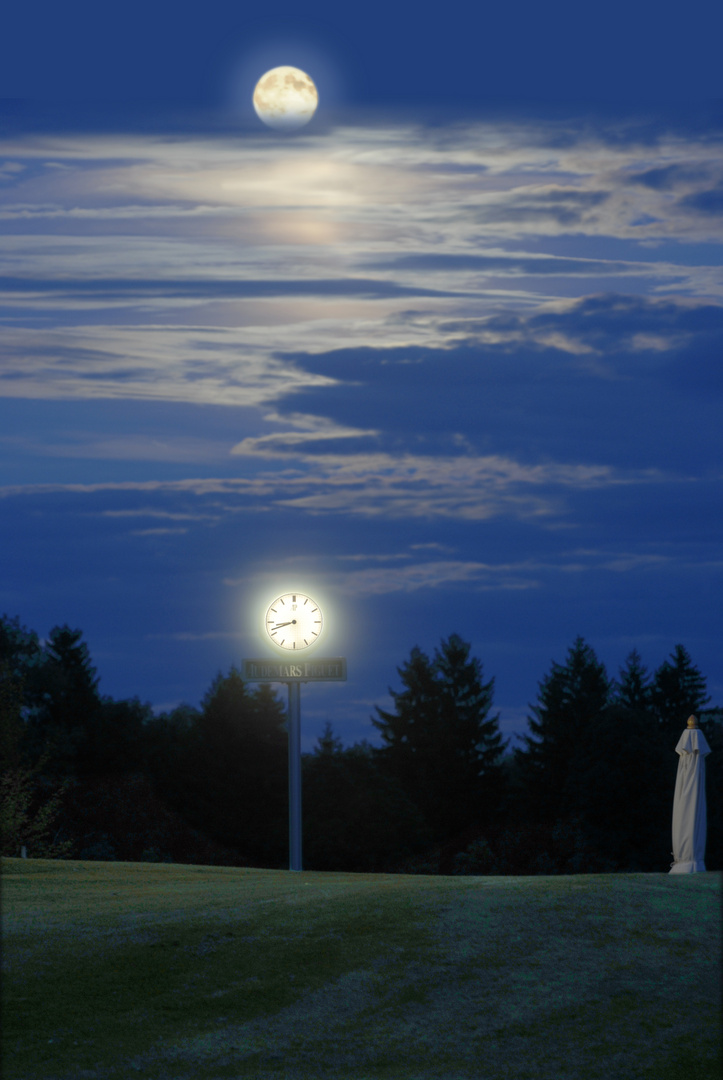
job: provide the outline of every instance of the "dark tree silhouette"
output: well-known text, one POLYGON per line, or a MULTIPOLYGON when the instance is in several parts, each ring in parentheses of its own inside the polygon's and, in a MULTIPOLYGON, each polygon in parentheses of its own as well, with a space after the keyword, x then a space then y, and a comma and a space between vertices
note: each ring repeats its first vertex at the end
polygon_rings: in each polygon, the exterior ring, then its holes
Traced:
POLYGON ((598 661, 593 649, 579 635, 570 649, 564 666, 553 661, 551 672, 539 684, 538 703, 530 708, 533 714, 527 721, 534 737, 522 735, 528 750, 514 749, 515 814, 529 820, 553 821, 559 814, 567 812, 570 807, 564 793, 575 747, 585 736, 586 729, 610 701, 611 685, 603 664, 598 661))
POLYGON ((603 709, 589 720, 574 747, 562 795, 567 809, 580 815, 585 836, 593 850, 611 860, 615 869, 622 871, 667 870, 669 865, 670 838, 674 777, 672 748, 665 746, 652 714, 629 708, 617 702, 603 709), (661 783, 661 777, 670 777, 670 784, 661 783))
POLYGON ((655 672, 651 695, 653 708, 662 730, 668 735, 678 737, 681 730, 685 727, 688 716, 692 714, 697 716, 711 700, 706 691, 706 679, 694 665, 686 649, 680 644, 675 647, 670 659, 665 661, 655 672))
POLYGON ((328 722, 312 754, 302 754, 303 820, 303 864, 305 869, 327 871, 384 872, 393 863, 424 850, 433 840, 432 834, 425 825, 421 811, 416 807, 393 778, 380 773, 375 764, 371 747, 365 741, 346 750, 334 735, 328 722))
POLYGON ((190 725, 186 730, 176 729, 175 775, 161 782, 160 788, 176 810, 182 813, 191 824, 228 848, 251 853, 257 865, 276 865, 283 861, 288 839, 286 832, 288 811, 287 772, 288 751, 285 710, 269 686, 263 685, 253 693, 249 692, 237 669, 233 666, 228 675, 218 674, 203 700, 201 711, 188 714, 190 725))
POLYGON ((34 674, 29 690, 29 712, 27 733, 28 749, 35 761, 46 752, 50 754, 49 771, 51 775, 73 777, 82 772, 87 764, 87 748, 93 737, 93 730, 100 724, 101 704, 96 670, 92 664, 88 647, 82 640, 82 631, 65 626, 52 628, 44 648, 42 661, 34 674))
POLYGON ((25 681, 28 674, 32 669, 37 667, 42 657, 42 653, 37 632, 29 631, 20 624, 19 617, 11 618, 5 614, 0 617, 0 665, 4 662, 7 666, 6 671, 8 677, 20 678, 25 681))
MULTIPOLYGON (((454 634, 430 658, 416 648, 398 671, 403 683, 391 710, 377 709, 383 746, 356 745, 345 750, 329 723, 312 754, 302 754, 304 865, 311 869, 416 873, 562 873, 668 869, 677 756, 674 750, 689 714, 695 714, 712 750, 706 761, 708 826, 707 869, 720 871, 723 845, 723 709, 707 708, 706 681, 680 644, 651 680, 636 649, 630 653, 614 684, 581 636, 540 684, 525 749, 503 757, 497 716, 491 716, 494 680, 486 680, 468 645, 454 634)), ((136 698, 120 701, 99 695, 97 674, 80 630, 55 626, 45 645, 16 618, 0 617, 0 751, 3 761, 3 829, 9 854, 28 840, 28 855, 155 860, 278 867, 288 866, 288 757, 286 709, 269 684, 250 691, 236 669, 215 678, 199 709, 185 704, 158 716, 136 698)))
POLYGON ((370 721, 380 732, 384 746, 374 751, 377 764, 386 775, 395 777, 418 805, 429 780, 430 762, 430 749, 438 732, 439 702, 439 687, 435 680, 433 667, 429 657, 416 646, 411 649, 410 659, 397 670, 405 689, 400 692, 389 689, 395 708, 393 713, 374 706, 381 719, 370 721))
POLYGON ((432 661, 415 646, 408 662, 398 671, 406 689, 399 693, 390 690, 396 706, 394 714, 377 708, 381 720, 371 720, 380 731, 386 746, 373 751, 382 771, 398 781, 439 837, 445 837, 496 811, 503 781, 498 759, 503 753, 498 727, 499 715, 488 719, 493 697, 494 679, 484 683, 481 663, 475 658, 469 659, 470 645, 454 634, 442 642, 432 661))
POLYGON ((625 667, 619 671, 620 678, 614 687, 614 698, 617 703, 628 709, 644 712, 652 708, 652 682, 637 650, 633 649, 627 657, 625 667))

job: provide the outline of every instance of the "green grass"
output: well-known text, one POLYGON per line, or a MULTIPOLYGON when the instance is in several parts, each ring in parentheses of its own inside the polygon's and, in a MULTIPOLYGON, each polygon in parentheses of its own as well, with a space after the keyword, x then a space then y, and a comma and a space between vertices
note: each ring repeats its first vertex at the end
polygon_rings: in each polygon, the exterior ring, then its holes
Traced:
POLYGON ((147 864, 3 859, 3 1080, 94 1080, 136 1077, 152 1080, 336 1078, 340 1080, 567 1080, 719 1080, 721 1073, 720 900, 723 875, 612 874, 535 877, 451 877, 302 872, 147 864))

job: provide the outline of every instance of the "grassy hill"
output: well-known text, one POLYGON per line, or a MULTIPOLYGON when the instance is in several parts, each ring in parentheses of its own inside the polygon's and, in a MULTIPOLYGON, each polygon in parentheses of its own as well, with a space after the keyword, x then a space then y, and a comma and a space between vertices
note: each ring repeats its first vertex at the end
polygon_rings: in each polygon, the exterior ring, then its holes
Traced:
POLYGON ((519 877, 459 877, 303 872, 160 864, 57 861, 2 859, 4 1080, 129 1080, 231 1080, 236 1078, 368 1080, 567 1080, 719 1080, 721 1073, 720 901, 723 875, 614 874, 519 877))

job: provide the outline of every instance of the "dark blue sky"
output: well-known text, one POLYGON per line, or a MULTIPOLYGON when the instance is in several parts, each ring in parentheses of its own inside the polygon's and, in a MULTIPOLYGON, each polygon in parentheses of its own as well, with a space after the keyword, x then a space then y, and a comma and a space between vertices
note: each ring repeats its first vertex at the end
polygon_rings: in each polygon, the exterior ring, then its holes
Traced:
POLYGON ((199 3, 128 0, 122 5, 72 1, 62 4, 45 2, 11 5, 4 15, 0 95, 92 103, 164 102, 174 106, 217 109, 235 76, 248 65, 261 64, 263 71, 283 61, 313 68, 319 86, 332 92, 341 106, 430 108, 479 109, 497 101, 583 103, 697 103, 723 97, 720 57, 723 15, 716 0, 690 0, 684 5, 666 0, 610 0, 603 4, 581 4, 574 0, 493 4, 456 2, 414 10, 408 4, 374 0, 361 4, 277 2, 270 6, 215 0, 199 3))
POLYGON ((157 709, 199 700, 218 670, 264 651, 258 613, 280 590, 305 587, 328 608, 324 654, 348 656, 349 683, 303 690, 302 747, 310 750, 328 718, 345 745, 377 735, 367 721, 416 643, 430 652, 453 631, 467 639, 491 676, 504 737, 522 733, 539 681, 581 633, 614 675, 634 647, 653 670, 682 642, 707 678, 714 705, 723 703, 721 611, 723 270, 721 5, 632 4, 458 5, 412 17, 408 5, 319 6, 278 5, 249 17, 242 5, 27 5, 6 15, 0 71, 0 546, 0 609, 43 634, 59 622, 84 629, 105 693, 148 699, 157 709), (290 136, 265 129, 251 109, 252 86, 268 67, 302 66, 319 86, 320 104, 312 123, 290 136))

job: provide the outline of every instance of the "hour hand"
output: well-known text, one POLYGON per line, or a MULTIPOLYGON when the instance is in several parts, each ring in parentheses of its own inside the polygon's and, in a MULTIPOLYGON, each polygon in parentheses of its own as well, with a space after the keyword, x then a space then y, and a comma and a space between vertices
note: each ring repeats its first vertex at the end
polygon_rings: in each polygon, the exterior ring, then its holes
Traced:
POLYGON ((285 626, 290 625, 295 622, 295 620, 291 620, 289 621, 275 624, 274 629, 277 629, 285 626))

